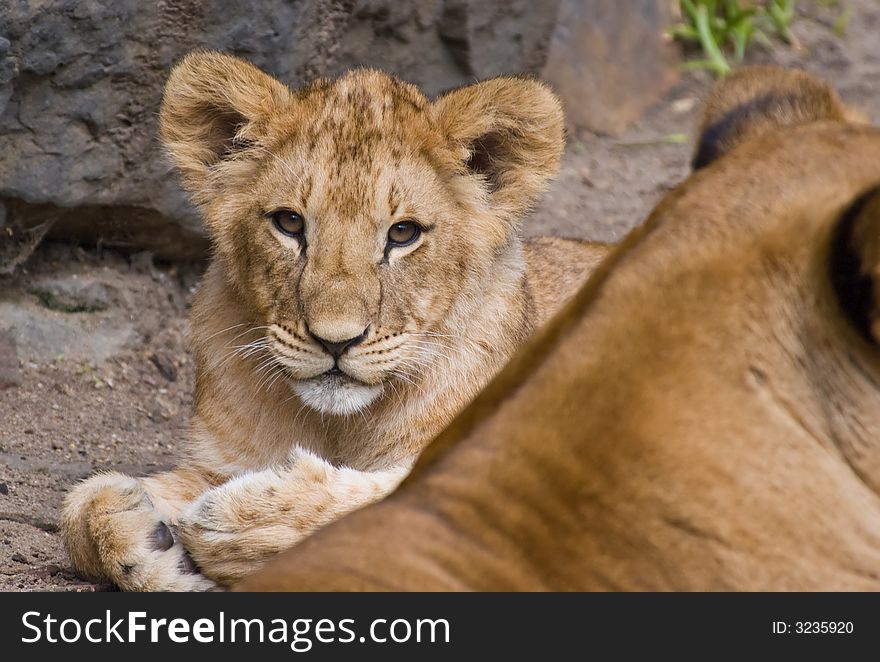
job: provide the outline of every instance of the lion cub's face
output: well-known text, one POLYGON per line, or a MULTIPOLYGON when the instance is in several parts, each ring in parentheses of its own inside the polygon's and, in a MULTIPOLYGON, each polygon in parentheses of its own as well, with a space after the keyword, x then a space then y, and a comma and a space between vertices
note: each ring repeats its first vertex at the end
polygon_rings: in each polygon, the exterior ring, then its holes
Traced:
POLYGON ((480 303, 479 292, 500 256, 516 244, 515 221, 555 169, 561 148, 561 119, 555 98, 540 83, 501 79, 452 93, 431 104, 416 88, 375 71, 357 71, 334 81, 321 81, 295 94, 249 64, 224 56, 203 54, 191 56, 175 69, 169 81, 162 113, 163 135, 204 215, 231 284, 250 305, 254 324, 264 329, 272 364, 283 366, 295 391, 308 406, 333 414, 350 414, 374 402, 392 378, 414 384, 427 367, 448 354, 446 322, 455 309, 461 317, 480 303), (506 104, 527 102, 532 108, 505 109, 506 104))
POLYGON ((243 258, 237 262, 238 276, 266 329, 269 349, 287 369, 297 393, 312 407, 336 413, 349 413, 372 402, 392 376, 412 379, 441 352, 440 327, 456 297, 481 270, 479 257, 490 255, 498 238, 469 225, 467 206, 459 204, 421 149, 433 136, 422 112, 390 80, 378 74, 360 74, 315 91, 302 103, 310 121, 262 157, 255 178, 235 196, 241 206, 235 227, 228 229, 229 239, 243 258))

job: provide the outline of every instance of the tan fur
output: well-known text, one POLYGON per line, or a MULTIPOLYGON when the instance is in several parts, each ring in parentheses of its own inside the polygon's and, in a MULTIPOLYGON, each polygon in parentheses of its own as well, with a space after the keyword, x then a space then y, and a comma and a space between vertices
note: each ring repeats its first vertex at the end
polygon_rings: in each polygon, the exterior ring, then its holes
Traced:
POLYGON ((609 247, 605 244, 554 237, 538 237, 526 241, 525 252, 527 270, 530 274, 529 286, 538 319, 543 320, 548 318, 558 309, 560 301, 566 301, 576 293, 608 253, 609 247))
POLYGON ((359 70, 294 92, 242 60, 211 53, 189 55, 170 75, 161 112, 162 136, 210 231, 216 252, 193 305, 192 321, 197 387, 189 453, 175 472, 141 480, 118 476, 92 478, 74 489, 65 505, 63 534, 75 566, 86 574, 110 578, 124 589, 201 588, 238 579, 319 527, 390 492, 405 475, 418 453, 480 390, 547 315, 571 294, 603 250, 598 245, 560 240, 523 246, 518 225, 557 168, 563 145, 563 120, 559 101, 545 85, 531 79, 497 78, 452 91, 431 102, 417 88, 374 70, 359 70), (305 240, 282 235, 267 216, 278 209, 295 210, 305 219, 305 240), (388 228, 406 219, 418 222, 425 229, 414 245, 386 249, 388 228), (335 360, 315 337, 335 344, 363 334, 363 340, 335 360), (174 545, 166 551, 149 542, 164 532, 161 522, 173 524, 174 545), (184 574, 187 550, 205 575, 184 574), (335 365, 345 376, 325 374, 335 365))
MULTIPOLYGON (((340 520, 274 561, 239 587, 243 589, 588 590, 879 590, 880 579, 880 334, 864 322, 868 311, 875 321, 879 303, 867 296, 880 285, 880 131, 831 117, 784 127, 741 141, 664 198, 644 225, 618 248, 560 315, 537 336, 423 454, 408 480, 388 499, 340 520)), ((732 78, 713 97, 736 97, 740 78, 732 78)))
POLYGON ((869 124, 868 119, 862 112, 843 105, 834 90, 823 82, 802 71, 768 66, 754 66, 740 69, 731 75, 724 85, 715 85, 706 103, 699 132, 700 138, 694 158, 694 167, 701 167, 713 159, 715 155, 725 153, 740 143, 783 128, 812 123, 822 119, 843 121, 860 124, 869 124))

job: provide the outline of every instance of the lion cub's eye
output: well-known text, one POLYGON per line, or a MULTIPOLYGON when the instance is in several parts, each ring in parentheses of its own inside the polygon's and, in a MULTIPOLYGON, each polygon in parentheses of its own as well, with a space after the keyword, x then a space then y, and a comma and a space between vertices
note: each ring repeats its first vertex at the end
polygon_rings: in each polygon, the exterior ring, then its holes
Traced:
POLYGON ((412 221, 402 221, 392 225, 388 232, 388 242, 389 246, 396 247, 408 246, 416 241, 419 237, 422 231, 419 225, 412 221))
POLYGON ((290 210, 279 210, 269 214, 273 224, 278 231, 285 235, 292 237, 302 237, 304 230, 304 220, 301 215, 294 211, 290 210))

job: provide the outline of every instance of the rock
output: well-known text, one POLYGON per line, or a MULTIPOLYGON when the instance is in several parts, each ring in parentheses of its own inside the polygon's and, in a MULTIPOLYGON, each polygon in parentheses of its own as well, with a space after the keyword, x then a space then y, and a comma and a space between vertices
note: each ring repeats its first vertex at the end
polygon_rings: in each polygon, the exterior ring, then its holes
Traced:
POLYGON ((178 376, 178 370, 171 358, 164 354, 154 353, 150 356, 150 360, 165 379, 172 382, 176 381, 178 376))
POLYGON ((0 482, 0 495, 1 495, 5 496, 9 494, 9 489, 6 483, 2 482, 0 482))
POLYGON ((673 113, 680 115, 686 114, 692 111, 696 106, 699 100, 695 97, 686 97, 675 100, 671 104, 671 109, 673 113))
MULTIPOLYGON (((305 64, 299 71, 306 76, 318 74, 334 74, 355 66, 372 66, 388 70, 418 85, 430 95, 481 78, 507 73, 538 72, 543 63, 547 44, 555 23, 558 0, 362 0, 354 3, 351 13, 340 12, 331 20, 315 18, 314 23, 330 27, 330 33, 324 42, 333 46, 324 53, 303 57, 305 64)), ((326 2, 313 5, 330 5, 326 2)))
POLYGON ((628 125, 637 119, 667 91, 677 77, 676 70, 672 65, 676 54, 664 38, 665 29, 672 23, 667 0, 633 0, 629 2, 609 2, 601 0, 561 0, 557 23, 550 42, 543 74, 562 97, 569 124, 600 133, 619 134, 628 125))
POLYGON ((100 362, 118 353, 127 344, 136 338, 134 327, 126 312, 122 311, 118 314, 103 313, 71 314, 49 310, 36 303, 0 300, 0 332, 10 336, 14 339, 20 356, 27 359, 45 361, 54 359, 60 355, 72 360, 100 362))
POLYGON ((21 385, 22 378, 19 363, 16 340, 13 334, 7 330, 0 329, 0 390, 7 389, 21 385))
POLYGON ((580 179, 582 183, 588 186, 593 186, 592 176, 592 172, 590 168, 586 166, 582 166, 579 170, 580 179))
POLYGON ((349 2, 334 2, 330 0, 314 0, 306 3, 299 27, 302 37, 292 52, 297 63, 294 84, 322 75, 335 75, 355 66, 373 66, 392 72, 432 93, 460 84, 467 74, 467 63, 456 59, 458 43, 440 32, 445 4, 461 4, 442 0, 357 0, 349 2))
POLYGON ((187 51, 202 47, 235 51, 285 79, 291 77, 295 62, 290 56, 303 3, 264 3, 257 9, 249 2, 202 3, 192 0, 163 3, 143 3, 136 0, 106 0, 45 3, 34 0, 1 4, 0 25, 9 47, 0 61, 0 100, 6 100, 0 122, 0 196, 7 201, 13 224, 24 226, 55 216, 54 235, 104 239, 105 244, 152 247, 166 256, 186 257, 204 252, 206 245, 197 216, 178 186, 156 139, 156 116, 168 68, 187 51))
POLYGON ((6 205, 0 199, 0 274, 11 274, 17 266, 24 263, 52 227, 52 222, 41 223, 33 226, 23 227, 19 224, 6 223, 6 205))
POLYGON ((30 286, 30 292, 36 296, 44 306, 52 310, 71 313, 104 311, 112 306, 124 305, 125 301, 122 293, 118 287, 112 283, 90 275, 71 274, 63 276, 41 278, 30 286))
POLYGON ((180 410, 175 404, 173 404, 167 399, 160 395, 156 396, 154 405, 148 415, 153 421, 164 420, 170 420, 177 416, 180 410))
POLYGON ((59 564, 49 564, 33 570, 32 575, 41 579, 47 579, 59 575, 64 570, 59 564))
POLYGON ((476 77, 483 78, 518 72, 539 73, 546 59, 547 50, 556 22, 560 0, 470 0, 468 18, 469 70, 476 77))
MULTIPOLYGON (((0 463, 13 470, 20 470, 31 474, 40 473, 53 476, 66 482, 78 481, 94 472, 95 468, 91 462, 85 461, 55 461, 50 458, 33 455, 27 456, 0 452, 0 463)), ((0 513, 0 519, 13 517, 15 522, 20 520, 26 524, 50 532, 58 531, 58 523, 51 518, 58 513, 49 507, 48 517, 38 517, 32 513, 18 516, 7 513, 0 513)))
POLYGON ((156 273, 156 268, 154 262, 154 255, 152 251, 140 251, 129 256, 130 268, 135 272, 150 275, 152 278, 156 273))
POLYGON ((13 553, 11 557, 12 561, 23 564, 30 564, 27 558, 23 555, 19 553, 13 553))

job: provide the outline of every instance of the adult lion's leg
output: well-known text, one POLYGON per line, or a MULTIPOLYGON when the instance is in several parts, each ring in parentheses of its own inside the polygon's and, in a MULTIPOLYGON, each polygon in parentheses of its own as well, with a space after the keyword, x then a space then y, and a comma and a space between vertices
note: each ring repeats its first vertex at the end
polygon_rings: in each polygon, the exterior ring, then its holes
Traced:
POLYGON ((63 539, 76 569, 89 577, 111 580, 124 590, 140 591, 161 590, 208 590, 215 584, 198 573, 182 544, 173 535, 174 524, 182 509, 211 486, 204 475, 192 469, 180 468, 172 471, 145 478, 137 478, 113 472, 96 475, 75 486, 64 502, 61 529, 63 539))
POLYGON ((307 451, 296 448, 284 467, 245 474, 209 490, 182 513, 177 530, 184 545, 206 576, 222 584, 229 584, 252 573, 273 556, 289 548, 318 529, 352 511, 379 500, 393 491, 409 471, 410 466, 400 466, 386 471, 366 472, 335 466, 307 451))

